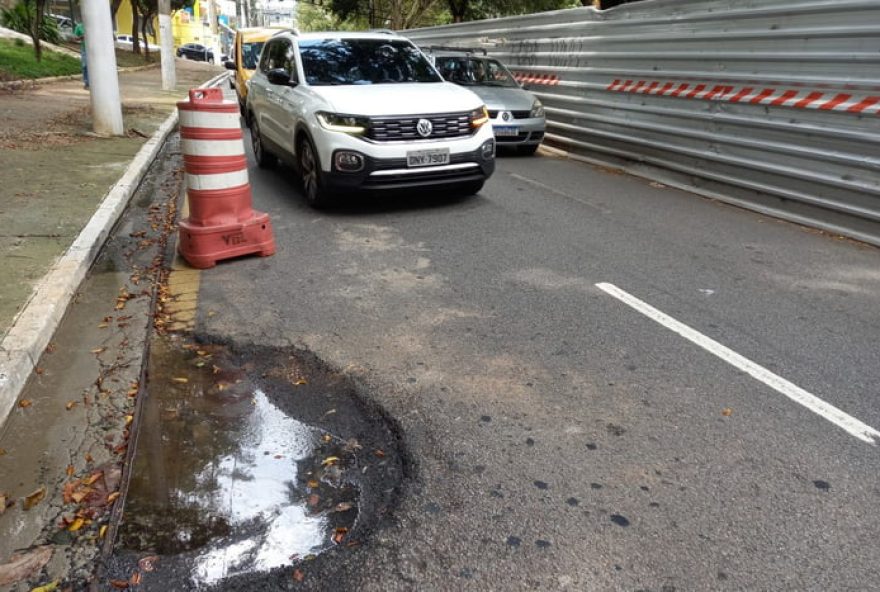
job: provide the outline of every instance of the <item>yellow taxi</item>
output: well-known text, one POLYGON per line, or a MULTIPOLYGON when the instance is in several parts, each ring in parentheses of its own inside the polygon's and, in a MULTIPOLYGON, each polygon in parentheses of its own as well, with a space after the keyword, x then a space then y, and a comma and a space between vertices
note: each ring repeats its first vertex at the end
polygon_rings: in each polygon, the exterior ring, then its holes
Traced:
POLYGON ((251 28, 243 28, 236 31, 233 49, 229 60, 225 63, 225 67, 235 73, 231 85, 235 89, 243 114, 248 91, 247 82, 255 71, 263 46, 267 40, 280 31, 286 29, 283 27, 255 27, 251 28))

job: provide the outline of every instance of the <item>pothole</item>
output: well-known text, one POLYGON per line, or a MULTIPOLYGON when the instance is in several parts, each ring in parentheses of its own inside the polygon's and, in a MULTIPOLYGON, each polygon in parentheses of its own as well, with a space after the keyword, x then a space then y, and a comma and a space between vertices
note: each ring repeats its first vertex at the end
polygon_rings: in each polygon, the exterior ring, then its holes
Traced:
POLYGON ((140 413, 136 448, 123 513, 108 570, 109 582, 118 587, 125 582, 144 590, 221 588, 225 580, 246 578, 256 587, 262 577, 277 577, 279 571, 291 572, 323 553, 343 553, 362 544, 395 503, 403 475, 403 465, 398 437, 381 413, 365 404, 350 381, 302 352, 258 347, 236 351, 226 346, 186 342, 180 335, 157 337, 152 344, 146 396, 140 413))

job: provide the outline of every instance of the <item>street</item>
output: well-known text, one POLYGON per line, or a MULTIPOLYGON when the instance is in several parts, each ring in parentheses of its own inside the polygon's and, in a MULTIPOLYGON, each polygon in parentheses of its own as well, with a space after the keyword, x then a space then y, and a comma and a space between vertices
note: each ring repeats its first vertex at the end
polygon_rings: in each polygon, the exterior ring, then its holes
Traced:
POLYGON ((500 155, 496 174, 476 198, 452 198, 430 194, 348 199, 338 208, 319 212, 306 207, 292 169, 250 170, 255 208, 270 213, 278 251, 274 257, 237 259, 202 273, 195 336, 201 341, 307 349, 363 386, 369 398, 399 423, 411 464, 400 505, 362 546, 323 554, 303 567, 305 588, 363 590, 862 590, 880 576, 876 504, 880 495, 876 430, 880 425, 876 386, 880 381, 880 275, 877 249, 589 165, 545 156, 530 158, 500 155), (671 319, 709 341, 701 345, 670 328, 671 319), (732 354, 760 368, 751 374, 729 361, 732 354))

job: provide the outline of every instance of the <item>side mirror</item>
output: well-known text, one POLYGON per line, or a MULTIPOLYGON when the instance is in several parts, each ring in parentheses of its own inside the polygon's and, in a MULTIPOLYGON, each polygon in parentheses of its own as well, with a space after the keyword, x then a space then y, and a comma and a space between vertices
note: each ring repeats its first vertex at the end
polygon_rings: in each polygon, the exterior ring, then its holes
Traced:
POLYGON ((226 69, 231 70, 236 70, 236 65, 234 61, 229 60, 224 62, 224 65, 226 69))
POLYGON ((277 85, 296 86, 297 83, 291 79, 291 75, 283 68, 278 68, 267 71, 267 75, 268 81, 272 84, 277 85))

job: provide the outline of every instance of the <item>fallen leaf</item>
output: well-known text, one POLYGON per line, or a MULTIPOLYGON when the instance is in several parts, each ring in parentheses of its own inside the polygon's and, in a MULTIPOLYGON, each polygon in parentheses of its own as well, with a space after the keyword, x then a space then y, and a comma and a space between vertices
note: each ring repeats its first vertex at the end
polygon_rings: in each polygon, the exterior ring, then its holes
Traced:
POLYGON ((9 562, 0 565, 0 585, 9 585, 30 577, 39 572, 48 562, 51 558, 53 549, 49 546, 41 546, 19 553, 13 554, 9 562))
POLYGON ((324 434, 322 437, 323 442, 328 443, 332 441, 332 436, 329 434, 324 434))
POLYGON ((70 495, 71 500, 76 503, 81 503, 84 498, 92 491, 91 488, 85 488, 87 489, 76 491, 70 495))
POLYGON ((2 448, 0 448, 0 456, 5 456, 7 453, 6 449, 2 448))
POLYGON ((23 503, 23 508, 26 512, 31 509, 44 499, 46 492, 46 487, 42 485, 42 487, 25 497, 23 503))
POLYGON ((87 485, 91 485, 95 483, 103 474, 103 471, 96 471, 90 475, 86 480, 85 482, 87 485))
POLYGON ((75 469, 73 465, 68 465, 66 469, 66 472, 67 476, 71 476, 74 474, 75 470, 75 469))
POLYGON ((112 503, 120 496, 120 492, 116 491, 108 495, 107 500, 108 504, 112 503))
POLYGON ((387 454, 383 451, 384 450, 378 449, 374 451, 374 455, 379 458, 384 458, 386 455, 387 454))
POLYGON ((77 402, 75 401, 68 401, 65 407, 68 411, 72 409, 76 406, 77 402))
POLYGON ((298 380, 293 383, 295 386, 304 385, 308 384, 306 380, 302 379, 298 379, 298 380))
POLYGON ((45 350, 46 352, 50 354, 55 352, 57 348, 57 346, 54 342, 50 342, 47 346, 45 350))
POLYGON ((58 589, 59 583, 58 581, 54 581, 47 584, 42 585, 32 589, 31 592, 53 592, 58 589))
POLYGON ((334 534, 332 538, 333 542, 337 544, 341 544, 345 537, 348 532, 348 528, 341 527, 336 529, 334 534))
POLYGON ((19 402, 19 407, 22 408, 28 408, 32 406, 32 401, 28 399, 24 399, 19 402))
POLYGON ((141 573, 136 571, 136 572, 132 573, 131 577, 130 577, 129 581, 132 586, 138 586, 141 582, 141 573))
POLYGON ((304 579, 304 573, 299 569, 295 569, 292 575, 293 579, 297 582, 302 582, 304 579))
POLYGON ((339 462, 339 458, 335 456, 329 456, 322 461, 321 465, 324 466, 331 466, 339 462))
POLYGON ((308 487, 314 489, 319 487, 319 482, 316 480, 310 480, 306 483, 308 487))
POLYGON ((188 378, 184 377, 172 377, 172 382, 183 384, 184 384, 188 383, 188 378))
POLYGON ((68 528, 68 531, 75 532, 81 529, 85 522, 85 520, 81 517, 77 517, 70 525, 68 528))
POLYGON ((105 537, 108 526, 105 524, 100 527, 99 532, 99 539, 103 539, 105 537))
POLYGON ((125 426, 129 426, 133 421, 133 415, 129 415, 131 414, 125 416, 125 426))
POLYGON ((354 507, 353 503, 349 502, 341 502, 335 506, 334 510, 337 512, 344 512, 348 511, 354 507))
POLYGON ((141 558, 138 562, 138 565, 141 570, 146 572, 150 572, 154 571, 156 562, 157 563, 160 558, 156 555, 152 555, 141 558))
POLYGON ((87 453, 84 458, 85 458, 86 462, 90 463, 93 462, 93 458, 91 454, 87 453))
POLYGON ((108 327, 110 325, 107 323, 100 323, 97 327, 100 329, 104 329, 108 327))
POLYGON ((723 416, 727 417, 731 416, 733 412, 732 408, 727 407, 729 408, 724 408, 721 413, 723 416))
POLYGON ((0 515, 1 515, 5 512, 7 505, 7 497, 5 493, 4 494, 0 494, 0 515))
POLYGON ((35 366, 34 371, 37 375, 42 375, 45 371, 42 367, 36 367, 35 366))
POLYGON ((126 580, 111 580, 110 582, 111 586, 112 586, 117 589, 128 589, 129 587, 129 582, 126 580))
POLYGON ((106 347, 99 347, 101 348, 96 348, 91 350, 91 353, 95 354, 99 354, 105 351, 106 349, 106 347))

